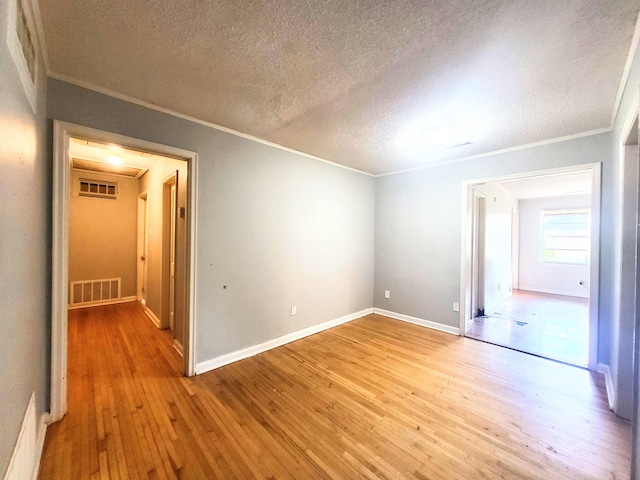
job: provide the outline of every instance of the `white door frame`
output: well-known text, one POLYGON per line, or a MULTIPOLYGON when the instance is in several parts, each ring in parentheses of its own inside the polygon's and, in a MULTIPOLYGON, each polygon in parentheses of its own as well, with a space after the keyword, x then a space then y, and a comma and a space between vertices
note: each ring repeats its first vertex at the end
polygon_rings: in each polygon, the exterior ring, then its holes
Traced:
POLYGON ((162 223, 163 227, 162 238, 162 291, 161 322, 164 327, 168 326, 175 338, 174 312, 175 308, 175 259, 177 236, 177 187, 179 179, 178 171, 176 171, 163 180, 162 187, 162 223), (169 266, 167 279, 167 272, 165 263, 169 266))
POLYGON ((52 332, 51 355, 51 392, 50 421, 54 422, 62 419, 67 409, 67 397, 68 277, 70 180, 71 165, 69 155, 69 137, 76 137, 107 144, 114 144, 127 148, 178 158, 186 161, 188 165, 188 174, 187 183, 188 193, 186 213, 187 229, 187 308, 184 353, 184 370, 187 377, 195 374, 195 323, 196 257, 197 181, 198 156, 193 152, 65 122, 54 120, 53 145, 52 249, 52 332))
POLYGON ((137 228, 137 300, 145 304, 146 302, 147 278, 147 267, 148 239, 148 189, 138 195, 137 228))
POLYGON ((496 182, 531 177, 567 173, 581 171, 592 171, 591 208, 591 248, 590 271, 589 312, 589 344, 588 369, 596 371, 597 365, 599 310, 599 270, 600 248, 600 210, 601 188, 601 163, 586 164, 487 178, 469 180, 462 182, 461 243, 461 260, 459 333, 465 335, 466 325, 471 313, 472 255, 474 185, 489 182, 496 182))
POLYGON ((471 242, 471 286, 470 311, 465 324, 465 332, 472 324, 473 320, 478 314, 479 306, 484 311, 485 304, 484 287, 485 227, 486 195, 479 190, 473 189, 473 204, 471 242))

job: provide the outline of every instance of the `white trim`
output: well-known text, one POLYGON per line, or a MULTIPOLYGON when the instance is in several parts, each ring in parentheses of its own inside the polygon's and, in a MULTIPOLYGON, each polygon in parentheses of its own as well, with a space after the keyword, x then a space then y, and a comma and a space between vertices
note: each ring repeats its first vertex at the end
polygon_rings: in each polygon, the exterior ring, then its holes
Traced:
POLYGON ((34 73, 32 79, 16 30, 16 24, 18 12, 18 3, 21 0, 9 0, 8 5, 8 15, 7 36, 6 43, 14 64, 19 75, 23 88, 25 94, 34 113, 36 110, 36 98, 38 89, 39 73, 39 60, 42 56, 39 44, 39 33, 37 29, 35 17, 33 9, 34 1, 26 1, 22 3, 29 32, 29 34, 32 39, 35 56, 34 63, 34 73))
POLYGON ((198 124, 282 150, 300 155, 327 164, 375 178, 415 171, 457 162, 479 158, 532 148, 600 134, 612 131, 611 126, 579 133, 521 145, 513 147, 462 157, 445 160, 411 168, 377 174, 371 173, 351 167, 281 145, 210 122, 206 121, 126 95, 115 92, 109 89, 62 74, 48 69, 48 76, 55 79, 105 95, 198 124))
POLYGON ((461 214, 460 227, 461 225, 460 272, 459 321, 459 329, 460 335, 466 335, 466 331, 472 324, 475 314, 471 313, 473 301, 472 296, 472 286, 473 238, 474 234, 473 225, 474 200, 476 192, 472 184, 468 184, 462 183, 461 196, 461 214))
POLYGON ((471 265, 471 227, 473 206, 472 201, 474 185, 489 182, 496 182, 521 178, 555 175, 571 172, 592 171, 591 212, 592 217, 591 226, 590 289, 589 296, 589 347, 588 366, 589 370, 595 370, 597 366, 599 308, 599 297, 600 293, 599 280, 600 240, 601 167, 601 163, 592 163, 571 166, 492 177, 475 179, 463 181, 461 185, 461 244, 460 259, 461 263, 460 274, 460 305, 459 328, 461 335, 465 335, 465 328, 470 315, 471 265))
POLYGON ((596 371, 604 375, 605 379, 606 390, 609 407, 613 411, 615 411, 617 404, 617 399, 612 377, 609 366, 602 363, 598 363, 596 371))
POLYGON ((622 125, 621 136, 617 140, 620 146, 621 152, 626 145, 627 140, 631 133, 631 132, 640 113, 640 95, 636 94, 632 101, 632 106, 629 111, 629 116, 624 121, 622 125))
POLYGON ((610 132, 614 129, 611 126, 602 128, 565 136, 521 145, 463 157, 449 159, 433 162, 426 165, 385 173, 375 175, 375 177, 381 177, 411 172, 459 162, 469 160, 491 156, 548 145, 562 142, 601 134, 610 132))
POLYGON ((173 347, 178 353, 181 357, 184 357, 184 353, 182 344, 177 340, 179 339, 174 338, 173 341, 173 347))
POLYGON ((118 299, 99 301, 100 302, 83 303, 71 305, 67 308, 70 310, 85 308, 117 304, 133 302, 137 301, 137 296, 129 296, 127 297, 122 297, 118 299))
POLYGON ((184 327, 183 350, 184 372, 187 377, 195 375, 196 357, 196 330, 197 326, 196 301, 196 275, 198 263, 197 258, 197 239, 198 197, 197 184, 199 163, 198 154, 194 153, 189 165, 187 176, 187 208, 186 243, 188 251, 188 262, 186 266, 189 276, 185 276, 185 293, 187 293, 188 309, 185 316, 186 320, 184 327))
POLYGON ((41 56, 45 69, 45 71, 48 75, 49 69, 49 65, 48 54, 46 44, 46 37, 45 37, 41 14, 39 7, 39 4, 37 0, 28 0, 32 15, 36 33, 41 56))
POLYGON ((44 443, 46 433, 48 414, 41 415, 37 421, 36 416, 36 392, 34 391, 30 396, 22 421, 21 425, 11 458, 4 477, 5 480, 10 480, 37 479, 44 443))
POLYGON ((590 219, 591 228, 590 247, 591 245, 590 257, 589 314, 589 339, 588 366, 589 370, 596 370, 598 361, 599 325, 600 279, 600 246, 601 238, 600 234, 601 216, 601 180, 602 182, 601 163, 593 164, 592 173, 591 206, 590 219))
POLYGON ((196 253, 197 185, 198 157, 195 152, 64 122, 53 120, 53 143, 52 234, 52 310, 51 357, 51 406, 50 419, 52 423, 63 418, 67 408, 67 389, 68 281, 68 267, 70 182, 69 137, 75 137, 120 146, 185 160, 188 166, 188 185, 189 195, 187 208, 188 256, 189 283, 186 292, 188 309, 186 313, 184 371, 187 376, 192 375, 195 369, 195 289, 196 253))
POLYGON ((640 38, 640 14, 639 12, 635 25, 634 32, 621 79, 619 87, 613 107, 610 123, 613 128, 618 114, 625 88, 626 88, 635 55, 637 51, 638 45, 640 38))
POLYGON ((65 127, 61 122, 54 121, 53 156, 52 231, 52 301, 51 366, 51 400, 50 411, 52 422, 62 419, 67 409, 67 349, 68 321, 68 268, 69 224, 68 211, 70 200, 70 163, 68 151, 69 143, 69 135, 65 127))
POLYGON ((551 294, 556 295, 567 296, 581 298, 589 298, 588 288, 583 290, 588 293, 583 294, 579 294, 575 292, 566 291, 533 287, 520 285, 518 289, 519 290, 541 293, 551 294))
POLYGON ((410 323, 454 335, 459 335, 459 328, 432 321, 398 313, 377 308, 374 308, 374 314, 380 315, 410 323))
POLYGON ((160 319, 156 316, 154 312, 151 310, 145 305, 144 308, 144 312, 153 322, 158 328, 161 328, 161 323, 160 319))
POLYGON ((140 99, 116 92, 106 88, 53 71, 48 72, 49 77, 105 95, 137 105, 195 123, 265 145, 285 151, 303 156, 313 160, 368 176, 374 177, 377 175, 344 165, 310 154, 244 133, 223 126, 174 111, 140 99))
POLYGON ((37 433, 36 442, 36 447, 32 480, 37 480, 39 472, 41 461, 42 456, 44 448, 44 444, 46 436, 47 427, 49 422, 49 413, 45 413, 40 416, 37 433))
POLYGON ((195 374, 201 374, 215 369, 256 355, 272 349, 337 326, 365 316, 373 313, 374 308, 368 308, 361 311, 305 328, 276 338, 260 344, 249 347, 216 357, 196 364, 195 374))

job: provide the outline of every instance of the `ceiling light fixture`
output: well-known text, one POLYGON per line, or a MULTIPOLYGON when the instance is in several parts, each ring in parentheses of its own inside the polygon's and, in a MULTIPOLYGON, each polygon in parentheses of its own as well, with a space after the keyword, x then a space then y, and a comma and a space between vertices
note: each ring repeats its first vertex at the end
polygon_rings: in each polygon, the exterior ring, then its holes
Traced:
POLYGON ((458 133, 456 129, 450 126, 441 126, 439 127, 432 128, 423 132, 422 137, 424 143, 431 146, 440 147, 450 145, 458 133))
POLYGON ((432 160, 444 156, 445 152, 475 143, 478 139, 482 139, 488 127, 488 120, 480 115, 479 111, 475 111, 467 105, 452 104, 445 108, 438 109, 404 126, 396 139, 396 145, 407 155, 416 159, 425 158, 432 160))
POLYGON ((109 163, 113 164, 114 165, 118 165, 122 164, 122 160, 120 157, 116 156, 109 156, 108 159, 109 163))

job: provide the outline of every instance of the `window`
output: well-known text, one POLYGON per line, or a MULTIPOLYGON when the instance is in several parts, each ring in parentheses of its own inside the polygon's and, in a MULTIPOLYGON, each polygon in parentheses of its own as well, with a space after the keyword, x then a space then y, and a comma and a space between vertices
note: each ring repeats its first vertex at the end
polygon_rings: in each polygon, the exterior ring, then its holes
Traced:
POLYGON ((566 210, 543 210, 542 215, 542 262, 588 265, 590 256, 590 209, 568 209, 566 210))

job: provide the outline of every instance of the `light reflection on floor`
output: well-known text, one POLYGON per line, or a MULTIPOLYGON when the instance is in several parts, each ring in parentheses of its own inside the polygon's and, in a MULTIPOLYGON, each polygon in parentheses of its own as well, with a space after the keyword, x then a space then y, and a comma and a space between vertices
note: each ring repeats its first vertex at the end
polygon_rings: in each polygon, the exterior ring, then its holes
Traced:
POLYGON ((588 299, 582 298, 515 290, 511 297, 494 309, 488 312, 486 316, 476 318, 473 325, 467 330, 466 336, 522 351, 576 365, 586 366, 588 362, 588 328, 589 324, 588 307, 588 299))

